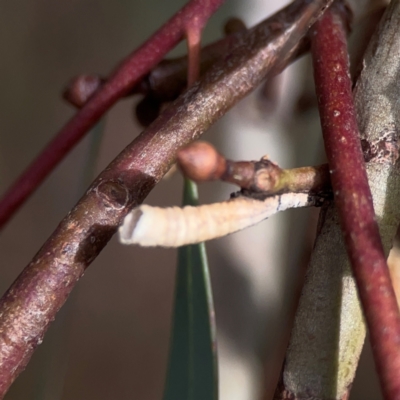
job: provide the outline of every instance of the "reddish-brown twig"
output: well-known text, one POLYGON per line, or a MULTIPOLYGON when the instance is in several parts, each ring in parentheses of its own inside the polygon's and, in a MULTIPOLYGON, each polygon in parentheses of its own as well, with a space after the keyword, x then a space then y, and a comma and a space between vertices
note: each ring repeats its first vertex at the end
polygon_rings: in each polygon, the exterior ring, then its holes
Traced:
POLYGON ((188 52, 188 58, 187 81, 187 86, 189 87, 194 84, 195 81, 199 79, 200 73, 200 63, 201 35, 203 28, 203 24, 197 18, 193 18, 186 26, 185 30, 187 42, 188 52))
POLYGON ((193 207, 193 206, 161 208, 144 205, 135 208, 125 219, 119 230, 121 242, 125 244, 137 244, 143 246, 154 246, 175 247, 202 242, 224 236, 253 225, 276 213, 290 208, 322 205, 326 197, 331 197, 328 165, 284 170, 265 158, 260 161, 236 162, 227 160, 211 145, 205 142, 195 142, 181 149, 177 155, 177 162, 185 176, 196 181, 205 181, 219 179, 239 185, 243 189, 227 201, 193 207))
POLYGON ((312 33, 312 49, 315 79, 326 151, 331 171, 331 181, 348 252, 357 284, 372 343, 377 368, 385 398, 390 399, 400 398, 400 316, 390 278, 376 220, 361 147, 352 95, 346 39, 346 34, 343 21, 337 8, 333 8, 314 27, 312 33))
POLYGON ((196 17, 203 25, 225 0, 192 0, 166 23, 138 49, 129 56, 121 64, 104 85, 90 98, 88 102, 60 131, 4 195, 0 202, 0 228, 8 221, 15 212, 63 158, 115 102, 135 86, 144 75, 162 59, 164 55, 176 45, 184 36, 186 23, 196 17))
POLYGON ((202 182, 216 180, 220 180, 237 185, 253 194, 259 193, 266 195, 294 192, 320 193, 329 194, 330 190, 330 184, 328 167, 326 164, 314 167, 305 167, 290 169, 283 169, 265 157, 258 161, 232 161, 225 158, 210 144, 206 142, 199 141, 182 148, 177 155, 177 163, 185 176, 197 182, 202 182))
MULTIPOLYGON (((188 59, 190 57, 186 56, 170 59, 164 59, 136 84, 127 95, 140 94, 146 95, 161 101, 168 101, 175 100, 178 96, 188 85, 187 81, 188 59)), ((226 37, 208 45, 201 49, 200 62, 200 71, 203 75, 215 62, 224 57, 236 47, 242 44, 246 30, 238 27, 228 29, 237 29, 226 37)), ((105 79, 95 75, 81 74, 72 79, 66 88, 64 94, 64 98, 70 103, 80 109, 103 83, 104 85, 105 79)), ((304 40, 305 44, 300 50, 302 54, 309 46, 309 41, 304 40)), ((234 24, 239 24, 232 21, 229 25, 234 24)))
MULTIPOLYGON (((141 80, 135 86, 126 96, 130 96, 136 94, 143 94, 144 98, 136 105, 135 113, 139 123, 146 127, 157 118, 160 112, 162 104, 176 99, 183 90, 188 86, 187 81, 188 57, 185 56, 176 58, 163 60, 155 67, 141 80)), ((225 30, 228 36, 208 45, 201 49, 199 75, 203 75, 214 63, 223 58, 235 48, 242 44, 247 30, 243 23, 239 20, 234 18, 227 22, 225 30)), ((102 84, 104 84, 105 79, 95 75, 82 74, 74 78, 69 84, 64 92, 64 98, 70 103, 78 108, 82 107, 102 84)), ((305 53, 309 48, 309 39, 305 37, 298 48, 298 50, 289 61, 293 61, 305 53)))
MULTIPOLYGON (((187 68, 189 56, 184 56, 172 59, 167 59, 162 61, 154 68, 141 80, 136 84, 126 96, 137 94, 143 94, 160 101, 170 101, 176 99, 186 86, 191 86, 187 83, 187 68)), ((237 18, 232 18, 228 20, 224 29, 228 36, 204 47, 201 51, 196 69, 205 73, 207 69, 217 61, 241 43, 243 39, 243 32, 247 31, 242 21, 237 18)), ((106 80, 98 75, 80 74, 72 79, 68 84, 64 91, 63 96, 66 101, 78 108, 83 107, 94 93, 104 84, 106 80)), ((199 29, 199 21, 195 19, 192 23, 186 24, 185 31, 188 40, 188 32, 194 28, 199 29)), ((302 54, 306 49, 306 45, 301 50, 302 54)))

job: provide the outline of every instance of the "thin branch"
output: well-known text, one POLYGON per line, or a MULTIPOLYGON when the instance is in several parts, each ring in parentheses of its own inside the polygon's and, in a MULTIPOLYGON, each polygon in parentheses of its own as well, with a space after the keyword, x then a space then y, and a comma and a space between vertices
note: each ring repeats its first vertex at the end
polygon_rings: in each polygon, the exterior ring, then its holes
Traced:
MULTIPOLYGON (((392 290, 386 276, 385 258, 388 253, 400 219, 400 210, 398 203, 400 188, 399 152, 397 107, 400 89, 400 37, 398 30, 400 19, 400 2, 392 2, 385 14, 379 29, 375 34, 364 57, 363 66, 354 94, 355 103, 367 167, 367 172, 384 249, 383 253, 370 205, 367 192, 362 193, 365 203, 358 205, 353 203, 360 199, 358 182, 351 176, 338 189, 338 203, 348 202, 356 208, 357 213, 353 221, 342 219, 341 225, 346 221, 346 232, 356 229, 354 237, 347 235, 348 247, 359 244, 360 234, 365 246, 359 249, 357 264, 367 263, 367 273, 358 270, 354 273, 361 285, 357 285, 363 301, 368 303, 365 309, 378 361, 386 399, 396 398, 399 367, 395 365, 399 356, 399 336, 393 335, 396 329, 398 308, 393 302, 392 290), (347 183, 353 184, 354 192, 347 193, 347 183), (364 220, 358 219, 359 211, 363 212, 364 220), (381 303, 381 295, 389 297, 382 300, 387 304, 381 303), (370 236, 366 237, 364 231, 370 232, 370 236), (349 195, 345 199, 342 191, 349 195), (376 296, 372 301, 370 294, 376 296)), ((354 279, 351 274, 339 223, 334 207, 329 207, 321 219, 321 225, 313 252, 295 321, 282 375, 281 386, 276 394, 276 399, 347 399, 355 373, 365 336, 365 330, 354 279)), ((360 175, 360 153, 354 116, 355 112, 352 105, 343 31, 337 16, 330 15, 318 25, 318 30, 333 30, 329 39, 323 36, 314 38, 315 58, 321 62, 316 63, 317 86, 321 85, 321 80, 336 80, 336 84, 327 84, 320 101, 335 100, 322 114, 324 129, 329 122, 330 129, 341 130, 334 145, 342 146, 343 155, 331 148, 327 150, 330 160, 332 155, 338 157, 331 168, 337 185, 341 166, 336 164, 338 159, 343 161, 351 174, 360 175), (349 148, 354 151, 353 156, 356 160, 343 159, 349 148), (323 69, 326 77, 320 76, 323 69), (351 163, 357 163, 351 170, 351 163)), ((357 177, 363 186, 363 174, 357 177)))
POLYGON ((13 381, 24 368, 57 312, 85 270, 100 252, 117 229, 122 220, 131 208, 141 203, 154 186, 169 169, 179 148, 196 139, 230 108, 248 93, 278 65, 282 66, 296 49, 296 44, 329 4, 330 0, 305 1, 297 0, 262 24, 249 31, 245 43, 231 54, 228 63, 224 60, 213 67, 202 81, 196 83, 170 106, 154 123, 137 138, 103 171, 74 208, 65 218, 0 301, 0 399, 4 395, 13 381))
POLYGON ((335 201, 344 235, 345 242, 351 263, 371 339, 374 356, 384 395, 389 399, 400 398, 400 315, 387 264, 374 211, 373 203, 364 162, 352 93, 346 39, 346 31, 340 14, 332 6, 332 11, 326 13, 322 20, 317 22, 313 28, 311 43, 314 63, 314 72, 325 146, 331 173, 331 179, 335 201))
POLYGON ((227 160, 211 145, 205 142, 195 142, 181 149, 177 155, 178 164, 186 178, 201 181, 220 179, 239 185, 243 191, 227 201, 194 207, 193 206, 161 208, 144 205, 137 207, 128 214, 119 230, 121 242, 125 244, 136 244, 143 246, 177 247, 197 243, 222 237, 254 225, 281 211, 293 208, 322 205, 324 200, 331 196, 328 166, 308 167, 285 170, 265 158, 260 161, 236 162, 227 160))
POLYGON ((127 93, 156 65, 161 61, 165 54, 173 48, 182 38, 185 32, 185 26, 187 22, 192 20, 194 15, 203 25, 225 0, 192 0, 178 12, 138 49, 126 58, 106 82, 59 132, 8 190, 0 201, 0 229, 5 224, 24 202, 64 157, 77 143, 116 102, 120 98, 127 93))
POLYGON ((209 143, 198 141, 180 149, 177 155, 177 163, 185 176, 197 182, 202 182, 216 180, 220 180, 238 185, 242 189, 254 194, 258 193, 264 196, 290 192, 297 193, 301 192, 308 193, 326 193, 330 191, 330 183, 328 166, 326 164, 313 167, 305 167, 290 169, 283 169, 265 157, 258 161, 236 161, 228 160, 222 155, 209 143))
POLYGON ((187 42, 188 52, 187 84, 188 87, 192 86, 199 78, 200 74, 200 62, 201 40, 201 36, 203 28, 203 24, 195 17, 186 24, 185 30, 187 42))
MULTIPOLYGON (((164 59, 155 67, 139 82, 132 89, 128 95, 137 94, 144 94, 146 98, 156 99, 159 101, 170 101, 176 99, 178 96, 187 85, 187 66, 188 56, 183 56, 172 59, 164 59)), ((241 45, 247 29, 241 20, 236 18, 231 18, 226 24, 224 30, 227 36, 208 45, 201 49, 200 66, 201 76, 216 62, 232 51, 236 46, 241 45)), ((94 92, 105 80, 95 75, 82 74, 74 78, 66 90, 65 95, 67 101, 79 108, 83 106, 89 98, 94 92), (91 90, 87 87, 83 89, 79 86, 86 81, 90 81, 91 90), (92 84, 97 81, 97 86, 92 84)), ((293 55, 292 62, 309 50, 310 41, 308 37, 305 37, 298 48, 297 53, 293 55)), ((386 4, 385 6, 379 5, 377 9, 373 9, 370 13, 376 14, 374 18, 381 16, 386 4)), ((370 37, 362 39, 367 43, 370 37)), ((363 50, 360 55, 362 58, 363 50)), ((361 50, 358 48, 357 53, 361 50)))
MULTIPOLYGON (((144 98, 136 105, 136 117, 141 124, 146 127, 156 119, 160 112, 162 104, 176 99, 188 85, 187 81, 188 59, 187 55, 176 58, 163 60, 144 77, 126 96, 130 96, 136 94, 143 94, 144 98)), ((233 27, 228 26, 228 30, 229 36, 210 44, 201 49, 200 58, 200 76, 203 76, 209 68, 219 60, 224 58, 237 47, 243 44, 247 29, 240 22, 233 20, 226 25, 233 25, 233 27)), ((74 78, 67 87, 64 93, 64 97, 68 102, 77 107, 81 108, 95 92, 106 80, 98 76, 82 74, 74 78)), ((309 48, 309 40, 306 36, 301 42, 297 51, 288 62, 292 62, 304 54, 309 48)))
MULTIPOLYGON (((127 95, 141 94, 165 102, 176 99, 188 85, 187 79, 188 73, 188 55, 183 56, 171 59, 164 59, 136 84, 127 95)), ((247 29, 244 29, 233 33, 208 45, 201 49, 200 60, 200 71, 202 75, 214 64, 229 53, 235 48, 243 44, 247 29)), ((74 78, 68 85, 64 93, 64 98, 70 103, 80 109, 98 89, 104 84, 106 80, 96 75, 81 74, 74 78)))

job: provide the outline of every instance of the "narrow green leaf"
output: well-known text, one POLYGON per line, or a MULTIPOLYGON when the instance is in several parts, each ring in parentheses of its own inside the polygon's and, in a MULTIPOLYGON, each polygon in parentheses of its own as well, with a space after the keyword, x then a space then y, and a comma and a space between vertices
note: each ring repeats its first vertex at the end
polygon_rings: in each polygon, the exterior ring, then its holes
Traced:
MULTIPOLYGON (((173 326, 166 386, 163 400, 218 400, 218 372, 216 342, 216 331, 211 286, 206 254, 205 245, 201 244, 185 246, 178 249, 178 261, 176 281, 173 326)), ((198 200, 197 187, 193 182, 185 179, 183 205, 196 205, 198 200)))

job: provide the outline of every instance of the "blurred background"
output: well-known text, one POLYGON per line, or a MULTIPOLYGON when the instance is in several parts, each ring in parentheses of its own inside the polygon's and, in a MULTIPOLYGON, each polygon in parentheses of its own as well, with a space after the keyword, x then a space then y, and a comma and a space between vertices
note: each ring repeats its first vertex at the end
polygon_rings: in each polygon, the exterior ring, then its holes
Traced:
MULTIPOLYGON (((7 396, 7 400, 38 399, 48 400, 97 399, 125 399, 158 400, 162 398, 169 343, 176 260, 176 251, 121 246, 115 237, 87 271, 49 331, 25 372, 17 380, 7 396)), ((81 73, 98 73, 106 76, 118 62, 140 44, 186 2, 185 1, 137 0, 132 1, 82 0, 16 0, 0 4, 0 192, 4 191, 75 111, 61 99, 61 92, 71 77, 81 73)), ((314 237, 317 218, 317 210, 295 210, 276 216, 251 229, 207 244, 217 318, 221 400, 271 399, 278 377, 303 276, 314 237)), ((279 76, 240 103, 207 133, 205 138, 211 141, 227 156, 233 159, 257 159, 266 154, 284 168, 320 163, 324 160, 309 57, 304 57, 279 76)), ((0 292, 5 291, 84 192, 90 181, 86 174, 92 139, 89 135, 60 165, 3 231, 0 236, 1 271, 0 292)), ((94 173, 100 172, 142 129, 135 120, 133 108, 139 97, 119 101, 103 121, 104 131, 94 173)), ((212 17, 203 37, 204 44, 223 36, 223 25, 229 17, 238 16, 250 27, 283 6, 288 1, 230 0, 212 17)), ((350 399, 379 399, 380 395, 368 345, 364 352, 350 399)), ((181 203, 182 177, 177 173, 159 184, 145 202, 156 205, 175 205, 181 203)), ((211 183, 200 186, 200 199, 204 203, 226 199, 235 188, 226 184, 211 183)), ((172 55, 183 54, 186 46, 180 45, 172 55)))

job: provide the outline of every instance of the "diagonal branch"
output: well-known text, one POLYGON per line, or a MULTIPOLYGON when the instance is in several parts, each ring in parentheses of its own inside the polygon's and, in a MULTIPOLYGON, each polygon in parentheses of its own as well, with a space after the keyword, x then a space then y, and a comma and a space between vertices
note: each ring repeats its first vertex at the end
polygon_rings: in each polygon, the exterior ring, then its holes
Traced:
POLYGON ((42 182, 54 168, 77 143, 121 97, 128 93, 151 69, 161 61, 165 54, 173 48, 184 36, 186 24, 195 16, 203 26, 208 19, 222 4, 225 0, 192 0, 176 14, 139 48, 126 58, 106 82, 59 132, 8 190, 0 201, 0 228, 5 224, 31 194, 42 182))
POLYGON ((24 368, 56 314, 85 270, 97 256, 117 229, 123 218, 131 208, 140 203, 168 170, 179 148, 197 138, 238 101, 246 95, 276 68, 281 68, 292 55, 299 40, 328 5, 330 0, 303 1, 297 0, 262 24, 249 31, 243 44, 229 55, 229 61, 223 60, 212 68, 202 81, 196 83, 170 106, 158 119, 126 148, 99 176, 78 203, 65 218, 0 301, 0 399, 4 395, 13 381, 24 368))

